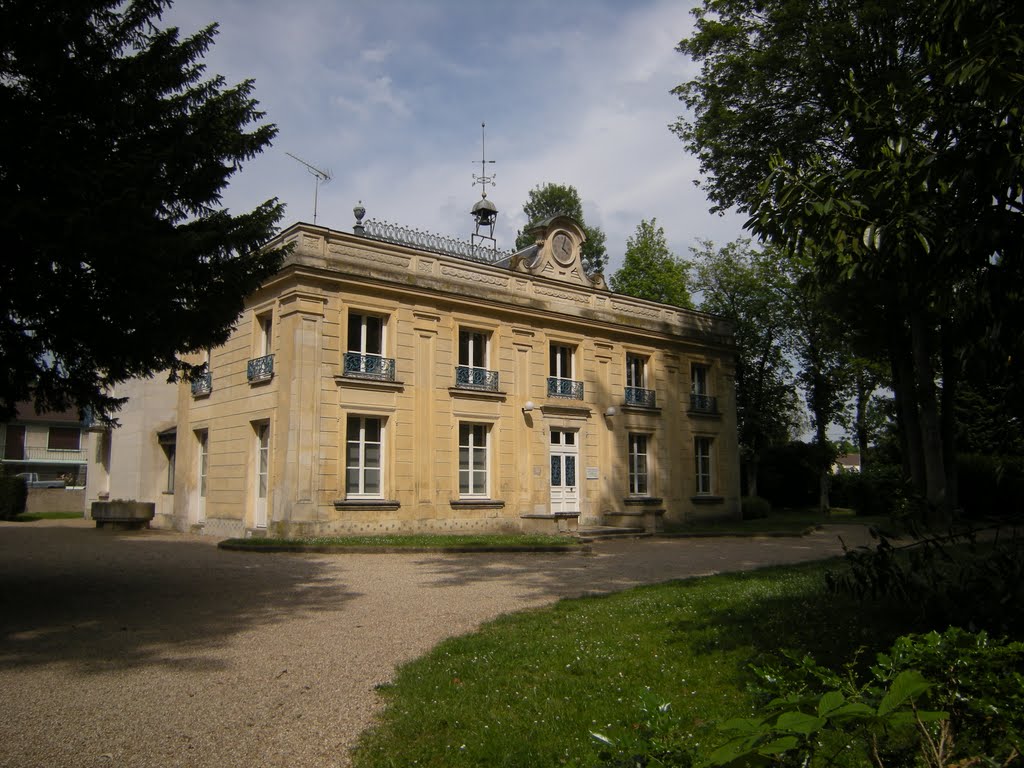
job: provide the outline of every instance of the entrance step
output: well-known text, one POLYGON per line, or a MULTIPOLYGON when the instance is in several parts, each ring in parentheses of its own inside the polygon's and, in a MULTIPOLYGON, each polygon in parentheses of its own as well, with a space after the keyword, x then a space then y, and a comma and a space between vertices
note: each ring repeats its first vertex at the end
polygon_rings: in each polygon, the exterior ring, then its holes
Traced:
POLYGON ((578 528, 575 534, 581 541, 585 541, 604 540, 618 538, 633 538, 648 537, 652 535, 645 531, 643 527, 634 527, 612 526, 598 525, 600 526, 588 526, 578 528))

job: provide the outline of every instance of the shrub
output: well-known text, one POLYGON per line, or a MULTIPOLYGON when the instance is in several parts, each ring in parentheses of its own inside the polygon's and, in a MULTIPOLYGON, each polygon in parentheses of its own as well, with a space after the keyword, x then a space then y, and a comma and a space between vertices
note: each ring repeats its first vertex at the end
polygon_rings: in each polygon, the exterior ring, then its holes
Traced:
POLYGON ((0 474, 0 519, 9 520, 13 519, 25 511, 27 500, 27 486, 23 478, 4 474, 0 474))
POLYGON ((962 454, 957 457, 958 489, 958 500, 964 517, 971 519, 990 517, 1024 516, 1024 469, 1020 458, 974 454, 962 454))
POLYGON ((762 455, 758 475, 758 495, 768 500, 773 507, 780 508, 786 507, 793 508, 817 504, 819 491, 818 450, 815 445, 799 442, 794 442, 785 445, 773 446, 762 455))
POLYGON ((765 499, 758 496, 744 496, 741 501, 742 520, 748 520, 768 518, 771 508, 770 503, 765 499))
POLYGON ((900 514, 906 506, 907 492, 902 472, 902 468, 896 465, 885 465, 871 464, 863 472, 844 471, 833 476, 830 497, 831 504, 838 507, 848 507, 854 509, 858 515, 871 516, 900 514))

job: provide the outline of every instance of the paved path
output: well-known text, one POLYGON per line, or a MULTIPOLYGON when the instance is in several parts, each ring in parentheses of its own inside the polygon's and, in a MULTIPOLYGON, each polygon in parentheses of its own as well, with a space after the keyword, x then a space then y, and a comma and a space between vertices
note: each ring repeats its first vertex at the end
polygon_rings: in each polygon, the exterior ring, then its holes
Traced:
POLYGON ((221 552, 209 539, 157 531, 121 533, 95 530, 83 521, 0 525, 0 766, 88 766, 257 768, 348 765, 347 752, 380 706, 373 687, 391 678, 397 665, 422 654, 444 638, 468 632, 499 614, 553 602, 562 597, 611 591, 676 578, 821 558, 839 553, 838 531, 852 544, 856 529, 823 531, 804 538, 742 538, 620 541, 597 544, 592 555, 499 554, 312 555, 221 552))

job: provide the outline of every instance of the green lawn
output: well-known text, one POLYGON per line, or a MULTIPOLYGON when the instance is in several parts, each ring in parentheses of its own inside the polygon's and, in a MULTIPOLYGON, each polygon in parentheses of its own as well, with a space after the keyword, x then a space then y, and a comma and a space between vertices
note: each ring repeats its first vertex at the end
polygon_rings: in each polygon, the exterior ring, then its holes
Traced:
POLYGON ((502 617, 471 635, 446 641, 426 656, 401 668, 393 685, 383 688, 387 707, 378 726, 365 734, 355 757, 356 768, 387 766, 596 766, 603 746, 590 735, 596 731, 614 742, 610 763, 634 753, 633 747, 651 734, 704 754, 721 740, 711 725, 728 718, 748 715, 751 704, 749 664, 783 646, 806 650, 825 663, 845 661, 859 646, 880 650, 901 633, 914 630, 880 604, 869 610, 825 592, 822 563, 674 582, 600 597, 562 601, 549 608, 502 617))

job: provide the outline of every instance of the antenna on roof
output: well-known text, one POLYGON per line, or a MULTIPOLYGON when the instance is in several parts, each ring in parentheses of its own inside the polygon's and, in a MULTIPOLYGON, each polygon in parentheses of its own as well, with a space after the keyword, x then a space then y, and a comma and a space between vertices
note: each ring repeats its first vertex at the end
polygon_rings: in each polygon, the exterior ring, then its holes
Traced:
POLYGON ((329 182, 333 177, 330 171, 320 169, 303 160, 290 152, 286 152, 287 155, 307 168, 307 169, 315 178, 314 208, 313 223, 316 225, 318 209, 318 192, 320 184, 329 182))
POLYGON ((495 221, 498 211, 495 205, 487 199, 486 188, 488 184, 495 185, 494 179, 495 175, 485 175, 486 165, 495 163, 495 160, 486 160, 485 145, 485 123, 482 123, 482 153, 480 161, 472 161, 481 163, 481 175, 473 174, 474 186, 479 183, 482 187, 482 198, 471 208, 471 214, 476 222, 475 232, 471 236, 471 241, 475 247, 485 241, 489 241, 491 249, 496 251, 496 241, 494 237, 494 231, 495 221))

